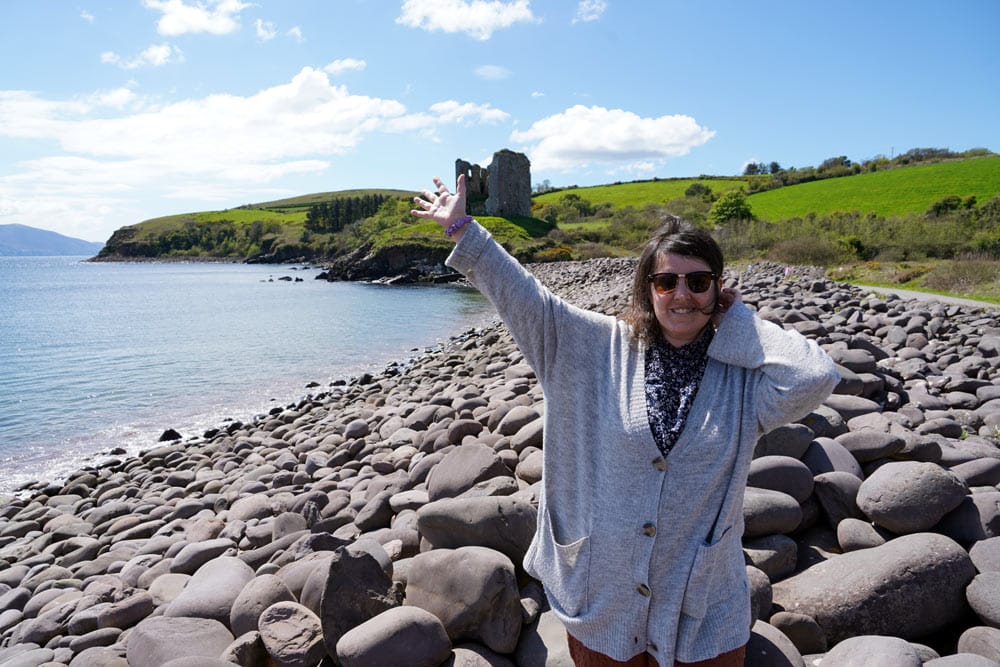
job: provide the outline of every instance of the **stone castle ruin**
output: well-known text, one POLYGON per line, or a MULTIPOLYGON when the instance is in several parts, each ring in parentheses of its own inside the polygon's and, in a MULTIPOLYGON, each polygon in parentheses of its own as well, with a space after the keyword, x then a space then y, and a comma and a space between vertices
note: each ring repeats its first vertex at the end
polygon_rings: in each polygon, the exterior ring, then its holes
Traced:
POLYGON ((531 193, 530 162, 526 155, 506 149, 495 152, 488 169, 461 159, 456 159, 456 178, 463 173, 466 177, 468 205, 470 213, 500 216, 529 216, 531 212, 531 193))

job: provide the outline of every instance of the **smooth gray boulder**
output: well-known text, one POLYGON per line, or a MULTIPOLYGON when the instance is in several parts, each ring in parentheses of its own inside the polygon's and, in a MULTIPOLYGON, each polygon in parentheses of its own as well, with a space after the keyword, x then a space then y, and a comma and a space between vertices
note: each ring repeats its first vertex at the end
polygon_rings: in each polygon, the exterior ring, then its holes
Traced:
POLYGON ((809 467, 814 476, 824 473, 837 471, 851 474, 861 479, 865 478, 861 466, 851 453, 841 444, 833 439, 825 437, 818 437, 810 444, 801 458, 802 462, 809 467))
POLYGON ((748 486, 745 490, 743 503, 744 529, 743 537, 748 538, 774 534, 791 533, 802 521, 802 508, 793 497, 781 492, 767 489, 760 489, 748 486))
POLYGON ((935 529, 940 532, 963 544, 971 544, 978 541, 1000 536, 1000 492, 985 492, 971 494, 964 497, 961 503, 941 520, 935 529))
POLYGON ((264 610, 258 621, 260 637, 270 657, 278 667, 311 667, 319 662, 326 654, 321 621, 314 613, 302 605, 291 601, 283 601, 274 604, 264 610))
POLYGON ((822 661, 823 667, 859 667, 863 665, 891 665, 895 667, 920 667, 923 663, 916 649, 908 642, 898 637, 888 636, 863 635, 845 639, 832 648, 822 661))
POLYGON ((319 606, 324 640, 328 653, 336 656, 337 644, 342 636, 350 630, 387 610, 401 604, 402 592, 372 553, 357 549, 340 548, 333 554, 325 574, 315 575, 324 579, 319 587, 320 593, 319 606))
POLYGON ((760 436, 757 441, 754 452, 754 457, 761 457, 769 455, 780 455, 800 459, 808 448, 815 436, 813 430, 804 424, 787 424, 776 428, 760 436))
POLYGON ((804 614, 781 611, 771 616, 769 623, 780 631, 792 641, 798 651, 803 655, 827 652, 828 647, 825 634, 813 618, 804 614))
POLYGON ((285 584, 283 580, 275 575, 263 574, 252 579, 241 591, 232 605, 230 616, 230 628, 236 637, 258 630, 258 622, 261 614, 269 607, 278 602, 289 602, 296 601, 295 597, 285 584))
POLYGON ((1000 572, 983 572, 976 576, 966 590, 966 596, 970 606, 984 625, 1000 628, 1000 572))
POLYGON ((779 610, 802 613, 816 619, 831 645, 858 634, 885 634, 907 639, 922 636, 943 628, 960 618, 966 609, 965 588, 975 575, 975 569, 966 551, 957 543, 941 534, 917 533, 894 539, 881 546, 855 551, 831 558, 773 585, 773 601, 779 610))
POLYGON ((975 542, 969 550, 970 556, 974 564, 979 572, 1000 572, 1000 537, 993 537, 975 542))
POLYGON ((427 490, 430 501, 457 496, 473 487, 479 482, 498 476, 510 476, 511 472, 493 450, 484 444, 476 442, 456 447, 445 455, 443 459, 433 467, 427 477, 427 490))
POLYGON ((164 615, 168 617, 192 617, 216 620, 228 627, 233 604, 242 590, 254 577, 254 571, 245 563, 236 557, 220 557, 203 565, 191 578, 184 590, 165 608, 164 615))
POLYGON ((419 533, 435 548, 457 548, 465 546, 484 546, 505 554, 515 563, 521 563, 535 533, 537 509, 523 496, 488 496, 473 498, 448 498, 435 501, 421 507, 417 512, 419 533))
POLYGON ((897 534, 917 533, 931 529, 949 512, 955 509, 969 492, 964 483, 952 473, 936 464, 913 461, 889 462, 882 466, 862 482, 857 497, 858 508, 873 522, 897 534))
POLYGON ((905 440, 897 435, 872 429, 864 429, 859 431, 853 431, 837 436, 836 441, 849 451, 860 464, 891 456, 905 448, 905 440))
POLYGON ((471 546, 455 549, 437 549, 419 554, 413 558, 408 574, 405 604, 420 607, 436 615, 442 621, 451 640, 469 639, 478 641, 493 650, 505 654, 515 651, 522 624, 520 594, 516 581, 514 565, 508 557, 497 551, 483 547, 471 546))
POLYGON ((857 504, 857 495, 862 483, 861 479, 851 473, 840 471, 832 471, 819 474, 814 477, 814 494, 830 526, 836 528, 844 520, 850 518, 857 519, 864 516, 857 504))
POLYGON ((792 573, 796 566, 798 554, 798 546, 793 539, 784 535, 778 534, 746 539, 743 544, 745 557, 749 560, 749 564, 764 572, 772 582, 780 580, 792 573))
POLYGON ((767 455, 754 459, 751 463, 749 471, 747 485, 757 488, 769 489, 785 493, 793 497, 797 502, 802 503, 812 494, 814 485, 813 474, 807 466, 796 458, 780 455, 767 455))
POLYGON ((419 607, 403 606, 389 609, 346 632, 338 641, 334 652, 342 667, 389 667, 397 665, 406 665, 414 667, 436 667, 449 657, 452 646, 448 634, 437 616, 419 607))
POLYGON ((806 667, 802 656, 791 640, 778 629, 766 622, 758 620, 753 624, 749 641, 747 645, 744 666, 749 667, 806 667))
POLYGON ((956 651, 976 654, 1000 663, 1000 629, 986 626, 974 626, 964 631, 959 638, 956 651))
POLYGON ((886 529, 878 527, 869 522, 852 518, 846 518, 838 523, 836 531, 838 543, 844 553, 860 549, 864 549, 881 546, 896 536, 886 529))
POLYGON ((166 662, 184 657, 195 657, 218 658, 235 638, 221 622, 208 618, 154 616, 146 619, 131 630, 128 639, 126 656, 130 667, 160 667, 166 662))

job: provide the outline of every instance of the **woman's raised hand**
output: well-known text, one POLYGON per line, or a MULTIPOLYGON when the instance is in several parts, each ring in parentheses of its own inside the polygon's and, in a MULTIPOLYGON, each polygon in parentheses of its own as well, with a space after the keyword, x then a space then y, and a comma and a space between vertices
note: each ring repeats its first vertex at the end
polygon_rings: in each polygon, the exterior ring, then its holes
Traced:
POLYGON ((465 175, 463 174, 458 177, 455 194, 450 193, 444 183, 437 176, 433 180, 436 190, 432 192, 423 189, 420 196, 414 197, 414 201, 419 208, 411 210, 411 214, 417 217, 433 220, 446 229, 466 215, 466 188, 465 175))

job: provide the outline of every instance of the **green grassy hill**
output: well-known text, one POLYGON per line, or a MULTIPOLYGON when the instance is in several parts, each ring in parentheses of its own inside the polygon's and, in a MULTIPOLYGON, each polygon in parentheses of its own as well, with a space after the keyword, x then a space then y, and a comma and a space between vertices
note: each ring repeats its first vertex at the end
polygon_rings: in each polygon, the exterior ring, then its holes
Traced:
POLYGON ((749 199, 754 215, 760 219, 778 221, 806 215, 810 213, 827 214, 837 211, 857 211, 863 214, 874 213, 880 216, 892 216, 926 212, 931 204, 948 196, 956 195, 962 198, 974 196, 981 202, 1000 192, 1000 156, 996 156, 897 168, 889 170, 810 182, 752 194, 749 199))
POLYGON ((686 190, 694 183, 701 183, 709 187, 716 194, 746 186, 746 179, 738 177, 700 177, 696 178, 662 179, 650 181, 641 181, 598 186, 562 189, 533 196, 532 201, 536 204, 547 204, 556 203, 566 195, 572 193, 596 205, 608 203, 617 208, 627 206, 641 207, 650 204, 660 204, 679 197, 683 197, 686 190))

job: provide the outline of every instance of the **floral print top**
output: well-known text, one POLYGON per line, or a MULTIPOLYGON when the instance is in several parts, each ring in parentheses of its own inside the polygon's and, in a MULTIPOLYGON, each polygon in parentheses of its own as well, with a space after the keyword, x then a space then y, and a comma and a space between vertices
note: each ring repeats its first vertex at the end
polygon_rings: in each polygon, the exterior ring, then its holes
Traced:
POLYGON ((647 351, 645 359, 645 389, 649 422, 656 445, 663 455, 667 456, 677 441, 685 423, 707 364, 707 352, 715 331, 709 327, 697 340, 678 349, 661 339, 647 351))

